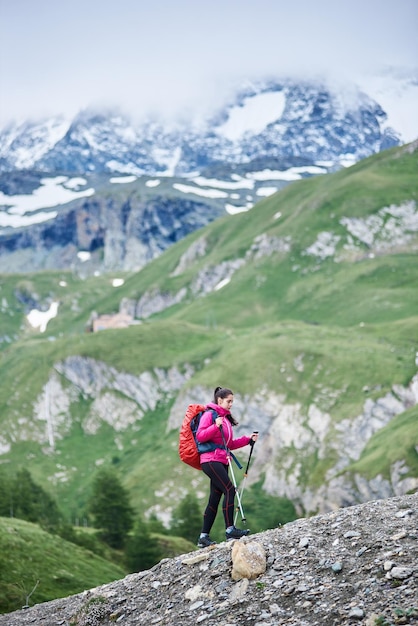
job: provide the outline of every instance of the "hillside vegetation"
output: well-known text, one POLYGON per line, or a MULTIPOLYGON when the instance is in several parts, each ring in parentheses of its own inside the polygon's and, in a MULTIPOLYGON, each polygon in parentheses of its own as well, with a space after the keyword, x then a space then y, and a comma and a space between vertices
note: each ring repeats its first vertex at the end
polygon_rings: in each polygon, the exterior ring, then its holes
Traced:
POLYGON ((67 596, 101 584, 122 578, 126 574, 125 570, 117 565, 55 535, 51 535, 34 524, 22 520, 0 517, 0 612, 12 611, 27 605, 67 596))
POLYGON ((108 275, 83 279, 64 271, 1 277, 0 446, 3 467, 10 473, 29 462, 34 479, 48 488, 70 520, 84 515, 92 478, 98 466, 114 466, 130 493, 136 508, 167 521, 179 499, 193 489, 203 505, 207 488, 205 477, 180 463, 177 454, 178 429, 188 401, 207 402, 218 383, 235 391, 239 433, 261 431, 244 497, 252 530, 265 530, 298 516, 388 494, 397 495, 416 488, 418 473, 416 394, 412 382, 417 373, 418 281, 417 149, 410 146, 383 152, 343 171, 289 184, 285 189, 257 204, 251 211, 219 219, 177 243, 138 273, 108 275), (121 330, 86 333, 92 313, 107 314, 122 310, 135 312, 137 324, 121 330), (25 317, 31 308, 47 310, 53 300, 59 302, 58 312, 42 334, 29 326, 25 317), (122 286, 112 287, 113 278, 124 278, 122 286))

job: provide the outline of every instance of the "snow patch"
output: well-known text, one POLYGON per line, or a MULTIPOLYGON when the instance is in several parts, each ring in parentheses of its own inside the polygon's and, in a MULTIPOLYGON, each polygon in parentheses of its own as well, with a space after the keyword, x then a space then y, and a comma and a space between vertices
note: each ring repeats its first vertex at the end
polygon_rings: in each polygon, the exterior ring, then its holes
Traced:
POLYGON ((29 226, 35 224, 44 222, 53 219, 57 218, 58 212, 56 211, 51 211, 47 212, 43 211, 28 216, 10 215, 6 212, 0 212, 0 226, 5 228, 10 227, 15 228, 29 226))
POLYGON ((228 193, 224 192, 217 189, 202 189, 198 188, 188 185, 178 183, 174 183, 172 187, 183 193, 191 193, 196 195, 203 196, 209 198, 228 198, 228 193))
POLYGON ((83 263, 91 259, 91 253, 87 251, 79 251, 77 254, 77 258, 83 263))
POLYGON ((63 183, 63 186, 68 189, 79 190, 79 187, 83 187, 87 184, 87 180, 81 177, 74 177, 63 183))
POLYGON ((159 186, 161 181, 158 179, 150 179, 152 180, 147 180, 145 184, 147 187, 151 188, 159 186))
POLYGON ((284 171, 275 171, 268 169, 253 172, 246 175, 249 178, 256 181, 277 180, 281 180, 292 181, 301 179, 301 175, 292 171, 292 167, 288 170, 284 171))
MULTIPOLYGON (((24 214, 66 204, 74 200, 84 197, 88 197, 94 194, 95 190, 91 188, 81 191, 75 191, 67 187, 70 182, 70 188, 76 179, 69 179, 65 176, 58 176, 53 178, 45 178, 41 179, 41 186, 34 190, 32 194, 24 194, 9 196, 0 191, 0 205, 7 208, 0 213, 0 226, 8 227, 6 226, 17 227, 24 226, 45 221, 56 217, 57 212, 51 212, 43 211, 32 216, 28 216, 24 214)), ((77 184, 79 184, 79 178, 77 184)))
POLYGON ((215 291, 217 291, 221 289, 229 283, 230 283, 231 279, 232 278, 228 277, 220 281, 214 288, 215 291))
POLYGON ((254 186, 254 181, 247 179, 245 179, 237 176, 235 182, 229 181, 223 181, 215 179, 207 179, 201 176, 197 176, 192 179, 193 183, 203 186, 220 188, 225 189, 239 189, 243 188, 252 189, 254 186))
POLYGON ((112 280, 112 286, 115 287, 119 287, 123 285, 125 281, 123 281, 125 280, 120 278, 116 278, 112 280))
POLYGON ((238 140, 246 133, 258 134, 270 124, 276 121, 282 116, 286 102, 286 98, 284 93, 282 91, 262 93, 245 98, 242 104, 234 107, 230 109, 228 120, 217 129, 217 133, 232 141, 238 140))
POLYGON ((262 197, 266 197, 272 195, 278 191, 278 187, 261 187, 256 191, 256 195, 262 197))
POLYGON ((124 164, 116 160, 111 160, 106 162, 106 166, 109 170, 123 174, 130 174, 140 176, 146 173, 144 170, 131 163, 124 164))
POLYGON ((225 206, 225 210, 226 210, 228 214, 232 215, 248 211, 250 209, 254 206, 250 202, 243 206, 238 206, 232 205, 227 203, 225 206))
POLYGON ((366 76, 363 83, 360 82, 360 86, 364 92, 380 104, 387 115, 387 119, 384 127, 390 127, 396 130, 401 136, 402 140, 406 143, 413 141, 418 137, 418 82, 415 76, 394 76, 387 73, 385 75, 377 76, 366 76))
POLYGON ((339 165, 346 168, 350 167, 356 163, 357 161, 356 157, 352 154, 345 154, 340 157, 338 161, 339 165))
POLYGON ((256 171, 246 174, 246 177, 255 181, 281 180, 288 181, 300 180, 303 174, 319 175, 327 173, 327 169, 323 167, 313 166, 302 166, 300 167, 293 167, 286 170, 273 170, 267 169, 259 171, 256 171))
POLYGON ((44 312, 37 309, 32 309, 27 316, 27 319, 29 323, 33 328, 38 329, 41 333, 45 332, 47 325, 51 319, 55 318, 57 314, 58 310, 58 302, 52 302, 48 310, 49 311, 44 312))

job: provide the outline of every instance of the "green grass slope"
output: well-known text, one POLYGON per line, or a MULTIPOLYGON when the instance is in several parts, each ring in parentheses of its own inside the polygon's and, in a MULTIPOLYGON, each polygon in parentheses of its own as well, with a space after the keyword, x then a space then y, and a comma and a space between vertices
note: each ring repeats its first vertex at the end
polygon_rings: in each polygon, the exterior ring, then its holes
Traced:
POLYGON ((9 518, 0 518, 0 613, 6 613, 23 607, 28 601, 30 605, 74 594, 123 577, 126 573, 122 568, 80 547, 66 541, 57 536, 51 535, 40 529, 37 525, 21 520, 9 518))

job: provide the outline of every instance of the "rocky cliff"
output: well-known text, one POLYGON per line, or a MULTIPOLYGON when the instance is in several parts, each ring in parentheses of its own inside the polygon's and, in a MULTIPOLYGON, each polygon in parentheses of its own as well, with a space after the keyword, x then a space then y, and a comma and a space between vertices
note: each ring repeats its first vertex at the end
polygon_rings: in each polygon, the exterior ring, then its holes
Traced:
MULTIPOLYGON (((391 465, 389 478, 379 475, 371 479, 350 471, 350 464, 358 459, 372 437, 398 415, 418 403, 418 374, 407 387, 395 385, 391 392, 375 400, 366 399, 361 414, 337 422, 326 412, 327 392, 307 409, 271 391, 260 390, 255 398, 235 394, 235 403, 240 422, 237 432, 238 436, 256 428, 261 434, 248 482, 249 486, 263 480, 263 490, 270 495, 289 498, 300 515, 324 512, 370 499, 403 495, 418 488, 418 478, 410 475, 408 465, 402 460, 391 465), (329 461, 328 468, 319 485, 313 485, 304 468, 312 454, 329 461)), ((166 433, 177 436, 184 413, 184 407, 200 398, 210 397, 210 390, 189 385, 195 370, 189 363, 167 370, 156 368, 136 376, 91 358, 73 356, 55 364, 50 377, 34 404, 33 413, 20 418, 18 433, 13 425, 5 429, 0 439, 0 449, 5 452, 9 451, 12 440, 37 442, 42 447, 49 446, 51 450, 70 433, 81 399, 89 401, 89 409, 80 421, 80 425, 86 436, 95 435, 104 424, 111 428, 116 443, 121 433, 134 432, 145 413, 156 409, 157 404, 161 406, 172 403, 166 426, 166 433)), ((165 519, 169 519, 172 502, 161 504, 165 519)), ((173 485, 174 493, 180 487, 173 485)), ((67 472, 60 471, 63 479, 67 472)), ((68 468, 68 478, 72 471, 68 468)))
POLYGON ((31 224, 29 228, 4 229, 0 235, 1 272, 23 272, 45 269, 73 268, 81 273, 91 273, 98 269, 108 271, 116 269, 125 270, 140 269, 172 244, 218 217, 224 212, 222 207, 193 199, 154 194, 151 198, 134 189, 125 194, 97 193, 94 197, 75 200, 57 213, 52 211, 45 222, 31 224))

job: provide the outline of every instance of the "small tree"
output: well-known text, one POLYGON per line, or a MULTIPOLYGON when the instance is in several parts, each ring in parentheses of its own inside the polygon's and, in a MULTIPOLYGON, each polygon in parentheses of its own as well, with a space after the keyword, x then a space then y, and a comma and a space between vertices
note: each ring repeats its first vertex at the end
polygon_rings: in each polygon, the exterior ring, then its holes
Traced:
POLYGON ((158 519, 157 514, 153 513, 149 516, 148 520, 147 525, 150 532, 153 533, 159 534, 166 535, 168 534, 168 530, 164 525, 162 521, 158 519))
POLYGON ((151 534, 147 524, 142 518, 138 518, 132 536, 128 537, 126 542, 125 553, 126 564, 130 572, 136 572, 148 569, 160 561, 162 557, 162 550, 158 542, 151 534))
POLYGON ((188 493, 181 501, 173 513, 173 518, 171 526, 171 533, 184 538, 192 542, 194 542, 201 529, 202 521, 202 516, 197 499, 194 493, 188 493))
POLYGON ((94 517, 94 527, 101 529, 101 535, 104 541, 110 546, 117 549, 123 548, 127 534, 133 526, 134 512, 130 504, 128 492, 124 488, 115 473, 110 470, 104 469, 99 472, 94 481, 92 494, 89 504, 89 509, 94 517))
POLYGON ((12 483, 12 490, 10 502, 10 516, 15 517, 39 524, 48 531, 55 532, 59 529, 63 521, 63 517, 54 499, 41 487, 34 482, 31 475, 27 469, 24 468, 19 470, 12 483))
POLYGON ((12 480, 2 471, 0 474, 0 516, 5 517, 11 517, 14 515, 13 506, 13 487, 12 480))

